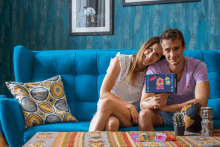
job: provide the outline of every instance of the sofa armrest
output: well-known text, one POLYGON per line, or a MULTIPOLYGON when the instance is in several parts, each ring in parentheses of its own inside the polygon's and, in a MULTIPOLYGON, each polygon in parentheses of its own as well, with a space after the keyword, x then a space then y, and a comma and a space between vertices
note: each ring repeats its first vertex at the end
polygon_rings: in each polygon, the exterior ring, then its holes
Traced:
POLYGON ((24 144, 23 135, 26 129, 25 126, 25 124, 22 112, 19 104, 17 100, 15 99, 3 98, 1 99, 0 100, 0 118, 2 126, 3 131, 6 139, 10 147, 20 147, 24 144))
MULTIPOLYGON (((3 134, 2 125, 1 124, 1 120, 0 122, 0 134, 3 134)), ((0 95, 0 99, 5 98, 7 98, 6 95, 0 95)))
POLYGON ((18 82, 23 82, 23 83, 32 81, 32 73, 33 61, 36 53, 32 51, 27 49, 24 47, 20 45, 19 46, 15 46, 14 49, 13 59, 14 67, 15 81, 18 82))
POLYGON ((6 95, 0 95, 0 99, 4 98, 8 98, 7 97, 6 95))

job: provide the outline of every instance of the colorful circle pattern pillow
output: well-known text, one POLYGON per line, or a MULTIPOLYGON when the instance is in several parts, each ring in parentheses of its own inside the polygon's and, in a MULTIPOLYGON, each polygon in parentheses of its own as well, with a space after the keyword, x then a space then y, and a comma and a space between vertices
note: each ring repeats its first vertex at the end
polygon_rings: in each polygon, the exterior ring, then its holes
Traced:
POLYGON ((22 111, 25 121, 26 128, 28 128, 34 126, 45 124, 55 123, 68 122, 75 122, 79 121, 71 114, 69 107, 67 103, 66 96, 64 91, 62 79, 60 75, 59 75, 46 80, 41 82, 30 83, 10 82, 6 82, 6 84, 8 88, 18 101, 22 110, 22 111))
POLYGON ((201 131, 202 127, 201 129, 201 123, 202 119, 201 114, 201 105, 198 103, 192 103, 185 105, 181 110, 181 111, 184 115, 184 117, 185 127, 186 131, 193 132, 197 132, 201 131))

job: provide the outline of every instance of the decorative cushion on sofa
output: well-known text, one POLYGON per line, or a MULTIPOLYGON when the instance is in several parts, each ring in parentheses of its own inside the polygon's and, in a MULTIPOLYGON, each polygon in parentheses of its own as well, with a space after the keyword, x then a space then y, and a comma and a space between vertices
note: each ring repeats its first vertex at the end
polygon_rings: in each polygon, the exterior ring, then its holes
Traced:
POLYGON ((21 107, 23 115, 25 120, 25 124, 26 128, 27 128, 38 125, 54 123, 67 122, 75 122, 79 121, 71 114, 69 107, 67 103, 66 96, 64 91, 62 79, 60 75, 59 75, 46 80, 41 82, 30 83, 12 82, 6 82, 6 84, 8 88, 18 101, 21 107))
POLYGON ((181 111, 184 115, 185 129, 186 131, 193 132, 197 132, 201 131, 202 127, 201 129, 201 123, 202 119, 201 114, 201 105, 198 103, 188 103, 190 104, 186 104, 181 110, 181 111))

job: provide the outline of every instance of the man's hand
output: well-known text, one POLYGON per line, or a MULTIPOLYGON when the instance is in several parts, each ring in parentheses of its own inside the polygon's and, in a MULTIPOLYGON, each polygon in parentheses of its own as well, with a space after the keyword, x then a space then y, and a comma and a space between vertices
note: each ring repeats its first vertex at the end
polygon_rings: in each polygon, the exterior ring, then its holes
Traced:
POLYGON ((160 109, 158 108, 165 106, 163 105, 167 105, 166 104, 167 99, 170 94, 171 93, 159 93, 155 94, 151 97, 144 100, 147 101, 148 101, 152 103, 154 107, 154 109, 160 109))

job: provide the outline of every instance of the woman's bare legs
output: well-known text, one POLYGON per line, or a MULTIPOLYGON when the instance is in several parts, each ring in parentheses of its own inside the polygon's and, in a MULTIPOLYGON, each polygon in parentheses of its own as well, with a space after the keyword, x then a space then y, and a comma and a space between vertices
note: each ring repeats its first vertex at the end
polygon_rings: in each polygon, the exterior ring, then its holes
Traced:
POLYGON ((107 122, 111 115, 115 117, 119 120, 120 126, 125 127, 130 127, 134 125, 132 123, 130 111, 125 107, 120 105, 120 104, 113 100, 108 98, 104 98, 106 99, 103 99, 97 111, 97 112, 93 118, 90 124, 89 131, 96 131, 94 130, 104 131, 105 127, 107 122))
POLYGON ((118 131, 120 124, 119 120, 115 117, 114 116, 110 116, 108 120, 107 121, 105 128, 105 131, 118 131))

